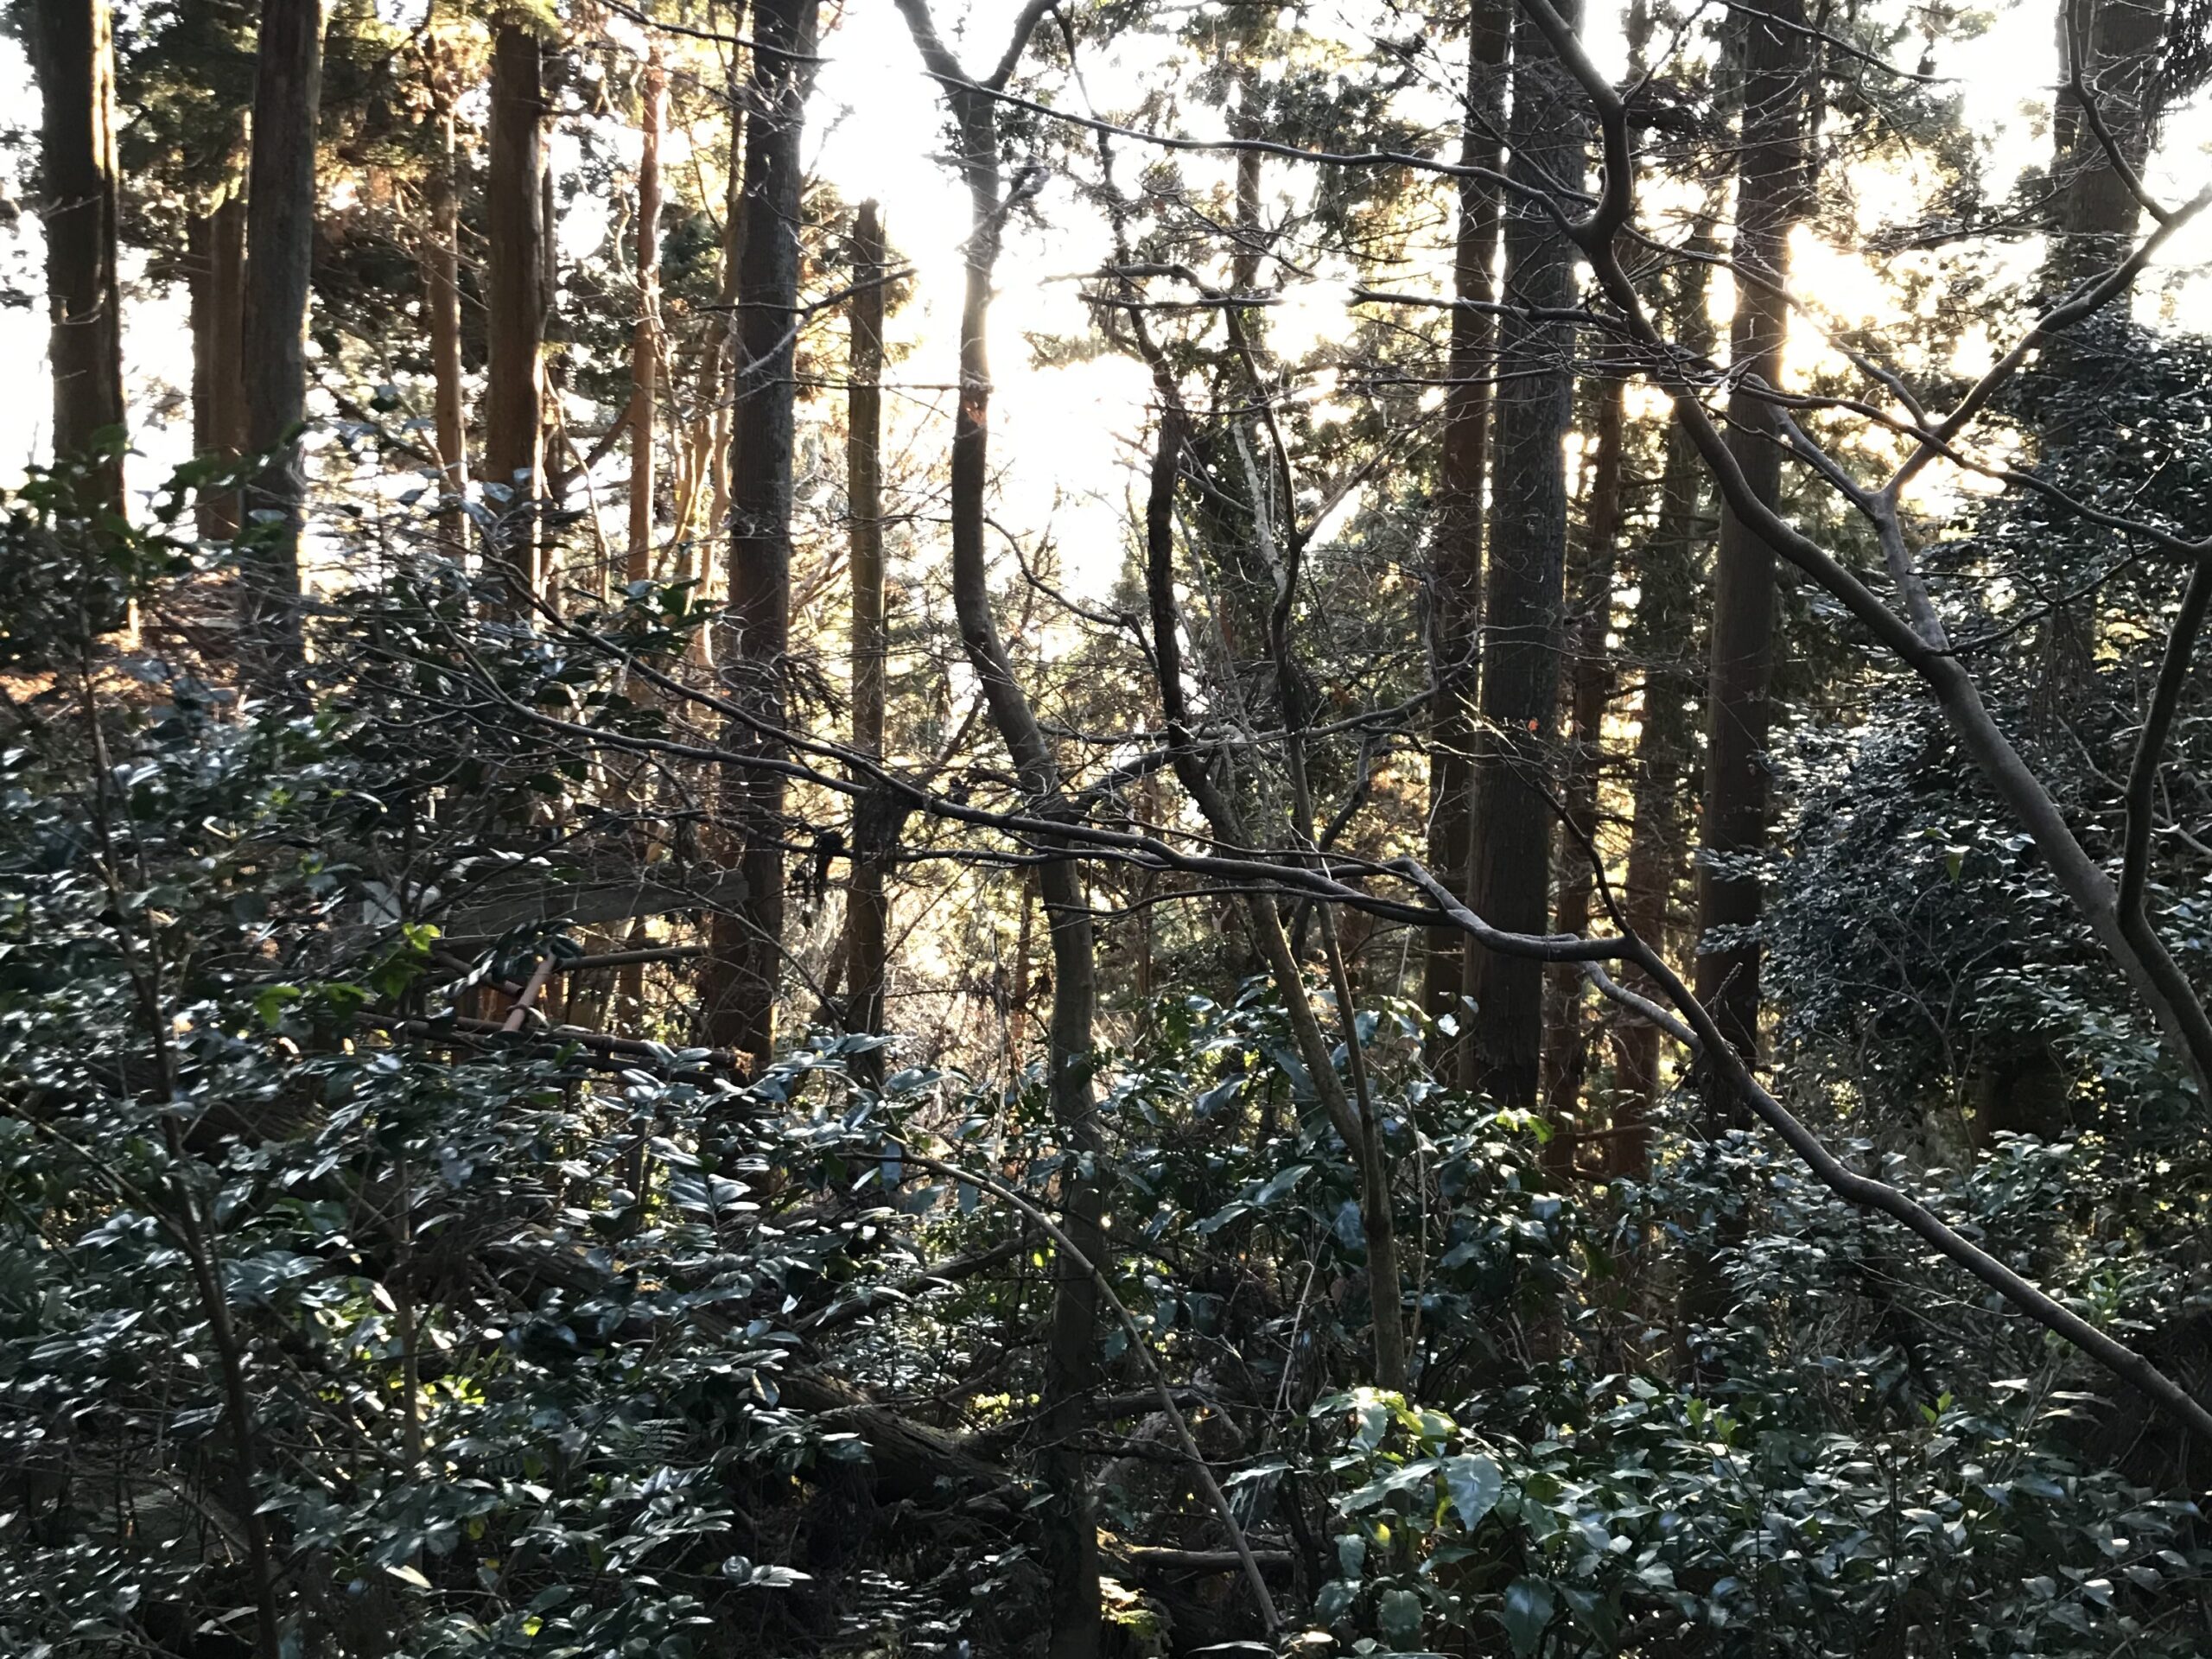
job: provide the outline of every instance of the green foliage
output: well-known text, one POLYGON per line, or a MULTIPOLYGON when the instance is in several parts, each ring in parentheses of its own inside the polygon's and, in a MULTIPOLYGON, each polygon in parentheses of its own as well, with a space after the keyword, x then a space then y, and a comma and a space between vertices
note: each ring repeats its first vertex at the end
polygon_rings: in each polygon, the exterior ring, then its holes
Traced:
MULTIPOLYGON (((642 584, 546 632, 486 610, 464 568, 422 556, 320 609, 309 698, 244 702, 109 632, 129 607, 148 631, 219 576, 227 554, 175 535, 204 467, 166 492, 149 529, 79 520, 67 474, 37 479, 10 506, 10 743, 0 757, 0 1640, 27 1654, 243 1650, 254 1619, 259 1531, 283 1637, 303 1653, 694 1656, 868 1648, 896 1630, 909 1652, 1015 1651, 1041 1604, 1023 1461, 1035 1433, 1052 1258, 976 1186, 923 1177, 905 1150, 934 1138, 1047 1203, 1070 1160, 1036 1070, 1005 1092, 925 1065, 860 1088, 847 1062, 876 1039, 807 1039, 743 1086, 696 1051, 646 1041, 624 1052, 469 1019, 474 991, 585 945, 539 923, 462 940, 448 926, 456 894, 518 868, 551 880, 635 849, 633 823, 592 795, 593 761, 667 732, 667 712, 627 695, 610 664, 676 660, 711 615, 685 588, 642 584), (1005 1271, 915 1284, 906 1266, 997 1251, 1005 1271)), ((2174 1443, 2109 1429, 2139 1414, 1921 1252, 1741 1136, 1675 1154, 1640 1184, 1561 1193, 1542 1167, 1547 1125, 1437 1087, 1411 1010, 1378 996, 1355 1023, 1396 1188, 1419 1400, 1366 1388, 1369 1308, 1357 1179, 1268 986, 1219 1001, 1186 990, 1157 1002, 1128 1045, 1094 1054, 1116 1248, 1109 1270, 1146 1350, 1185 1390, 1240 1526, 1298 1567, 1281 1603, 1312 1651, 1840 1656, 1871 1630, 1904 1650, 2011 1656, 2185 1652, 2208 1615, 2208 1560, 2174 1443), (1671 1278, 1713 1240, 1717 1296, 1677 1339, 1671 1278)), ((1967 1173, 1884 1166, 1937 1211, 2153 1352, 2204 1319, 2184 1240, 2203 1234, 2190 1177, 2145 1213, 2139 1142, 2094 1135, 2061 1143, 1995 1135, 1967 1173)), ((1125 1330, 1101 1326, 1102 1390, 1138 1401, 1098 1490, 1110 1538, 1211 1540, 1220 1524, 1154 1436, 1149 1376, 1125 1330)), ((1890 879, 1932 887, 1938 938, 2018 924, 1978 882, 2018 881, 2001 843, 1927 838, 1890 879)), ((1250 1634, 1239 1601, 1179 1602, 1132 1575, 1112 1588, 1113 1626, 1135 1651, 1179 1651, 1250 1634)), ((1835 836, 1898 833, 1872 806, 1835 836)))
MULTIPOLYGON (((55 620, 18 643, 15 740, 0 766, 0 1546, 11 1558, 0 1637, 11 1652, 227 1651, 251 1625, 250 1531, 268 1529, 287 1640, 301 1651, 684 1655, 720 1650, 706 1634, 733 1616, 760 1623, 810 1580, 740 1522, 740 1500, 850 1452, 780 1396, 797 1301, 855 1278, 868 1205, 836 1198, 874 1157, 877 1101, 847 1089, 842 1046, 801 1050, 744 1089, 700 1074, 681 1050, 610 1068, 565 1044, 475 1038, 452 1022, 452 958, 435 925, 389 914, 425 874, 528 844, 537 797, 499 780, 540 776, 560 758, 456 731, 452 749, 406 741, 396 715, 461 662, 435 656, 459 612, 435 575, 363 594, 331 623, 330 646, 356 630, 384 645, 315 709, 237 702, 152 656, 111 658, 99 634, 126 596, 152 610, 207 575, 161 535, 85 537, 54 512, 67 493, 37 483, 9 519, 17 613, 55 620), (461 750, 500 805, 469 819, 438 810, 461 750)), ((505 641, 508 683, 619 719, 624 704, 527 640, 505 641)))
POLYGON ((1674 1652, 1825 1655, 1858 1652, 1867 1632, 1885 1632, 1951 1653, 2090 1655, 2120 1639, 2175 1655, 2193 1650, 2212 1557, 2192 1543, 2193 1508, 2076 1466, 2003 1419, 1973 1412, 1945 1396, 1877 1440, 1815 1430, 1777 1401, 1749 1420, 1641 1376, 1609 1376, 1543 1400, 1560 1416, 1541 1440, 1477 1436, 1444 1414, 1369 1394, 1325 1400, 1316 1409, 1354 1425, 1332 1466, 1351 1488, 1335 1497, 1340 1575, 1322 1591, 1316 1613, 1366 1621, 1397 1649, 1481 1626, 1502 1632, 1513 1653, 1611 1653, 1656 1643, 1674 1652))
MULTIPOLYGON (((1939 1294, 1943 1274, 1755 1153, 1738 1148, 1715 1164, 1665 1173, 1647 1194, 1616 1194, 1636 1231, 1716 1204, 1726 1189, 1767 1188, 1777 1206, 1729 1255, 1732 1308, 1694 1388, 1655 1368, 1601 1374, 1580 1359, 1538 1365, 1522 1384, 1479 1388, 1452 1414, 1364 1389, 1319 1400, 1313 1412, 1330 1437, 1338 1573, 1315 1599, 1315 1614, 1401 1651, 1428 1643, 1453 1652, 1470 1630, 1493 1632, 1471 1650, 1573 1655, 1648 1650, 1718 1655, 1856 1655, 1878 1639, 1903 1650, 2011 1656, 2191 1651, 2212 1601, 2212 1554, 2199 1545, 2196 1506, 2099 1463, 2109 1404, 2070 1389, 2057 1355, 1982 1317, 1901 1325, 1891 1311, 1939 1294), (2024 1367, 2020 1376, 1986 1384, 1992 1344, 2024 1367), (1910 1352, 1886 1345, 1903 1328, 1910 1352)), ((2069 1159, 2021 1145, 1968 1178, 1924 1195, 2004 1248, 2024 1248, 2071 1173, 2069 1159)), ((2044 1261, 2050 1281, 2092 1296, 2100 1263, 2044 1261)))

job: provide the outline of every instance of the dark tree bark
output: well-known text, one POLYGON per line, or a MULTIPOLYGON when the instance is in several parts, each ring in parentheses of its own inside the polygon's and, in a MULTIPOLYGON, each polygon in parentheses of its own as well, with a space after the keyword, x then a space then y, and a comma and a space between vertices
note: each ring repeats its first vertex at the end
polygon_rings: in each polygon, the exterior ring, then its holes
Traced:
MULTIPOLYGON (((1230 247, 1230 290, 1241 296, 1251 294, 1257 285, 1265 235, 1260 215, 1263 156, 1258 150, 1246 149, 1236 154, 1234 191, 1235 231, 1230 247)), ((1255 68, 1249 61, 1237 70, 1237 102, 1231 117, 1231 130, 1241 138, 1263 137, 1262 126, 1252 111, 1255 97, 1255 68)))
MULTIPOLYGON (((2143 209, 2122 168, 2139 180, 2156 134, 2163 87, 2158 52, 2165 21, 2165 0, 2060 0, 2056 29, 2060 85, 2055 99, 2051 209, 2042 278, 2045 296, 2054 302, 2084 282, 2101 276, 2124 257, 2140 228, 2143 209), (2105 130, 2101 138, 2089 111, 2105 130)), ((2094 593, 2058 601, 2038 626, 2037 673, 2029 706, 2037 726, 2053 734, 2078 719, 2083 700, 2092 695, 2099 641, 2099 604, 2094 593)), ((2037 432, 2039 452, 2048 461, 2092 438, 2096 423, 2092 399, 2056 405, 2037 432)), ((2041 354, 2043 372, 2056 379, 2096 372, 2101 346, 2071 330, 2049 340, 2041 354)))
POLYGON ((534 503, 543 490, 543 376, 541 353, 544 325, 543 244, 550 232, 543 211, 544 95, 541 43, 527 22, 510 14, 495 30, 491 83, 491 120, 486 196, 486 291, 487 356, 484 401, 484 461, 486 484, 512 493, 502 507, 497 550, 518 601, 542 588, 543 575, 534 503))
MULTIPOLYGON (((1469 177, 1459 181, 1454 286, 1444 422, 1429 596, 1432 664, 1430 795, 1427 861, 1463 898, 1468 862, 1482 576, 1483 510, 1497 333, 1494 315, 1480 308, 1492 302, 1500 218, 1497 188, 1487 181, 1469 177)), ((1504 68, 1510 41, 1510 10, 1496 0, 1472 0, 1468 11, 1469 65, 1460 160, 1463 166, 1498 168, 1504 127, 1504 68)), ((1432 928, 1425 943, 1422 1006, 1432 1020, 1448 1014, 1465 1026, 1461 1001, 1470 969, 1465 936, 1454 927, 1432 928)), ((1465 1080, 1466 1033, 1455 1039, 1439 1035, 1431 1041, 1431 1062, 1448 1083, 1465 1080)))
MULTIPOLYGON (((28 8, 27 38, 40 87, 41 107, 40 162, 53 391, 53 451, 57 462, 90 455, 101 432, 126 423, 122 368, 117 146, 111 21, 107 0, 38 0, 28 8)), ((120 455, 94 469, 82 508, 122 513, 125 504, 120 455)))
MULTIPOLYGON (((737 283, 736 404, 730 455, 730 618, 721 670, 740 702, 766 728, 781 728, 786 708, 796 346, 800 257, 803 115, 818 7, 816 0, 760 0, 753 9, 754 64, 747 91, 744 190, 746 225, 737 283)), ((747 1053, 758 1066, 772 1053, 774 1001, 780 974, 785 897, 785 783, 775 772, 739 771, 729 785, 745 891, 736 906, 715 920, 713 955, 702 982, 708 1043, 747 1053)), ((763 759, 781 758, 781 745, 748 728, 730 734, 741 750, 763 759)))
MULTIPOLYGON (((853 296, 848 374, 848 490, 852 594, 850 656, 852 745, 861 754, 880 761, 883 754, 887 650, 880 469, 882 336, 887 265, 877 204, 868 200, 857 209, 853 249, 853 296)), ((872 790, 855 808, 851 883, 847 908, 848 1030, 873 1035, 883 1031, 888 920, 887 875, 896 850, 896 810, 888 797, 872 790)), ((880 1077, 880 1055, 862 1056, 861 1069, 871 1080, 880 1077)))
MULTIPOLYGON (((1761 881, 1743 865, 1767 849, 1770 807, 1768 747, 1776 592, 1772 551, 1765 540, 1732 511, 1723 513, 1713 579, 1705 785, 1698 888, 1696 994, 1739 1054, 1756 1059, 1759 1005, 1761 881)), ((1728 404, 1730 450, 1759 501, 1770 508, 1780 501, 1781 453, 1775 410, 1745 378, 1777 385, 1786 327, 1787 236, 1803 210, 1807 41, 1802 0, 1767 0, 1765 10, 1737 13, 1745 34, 1744 100, 1738 156, 1734 266, 1738 274, 1730 350, 1736 389, 1728 404)), ((1732 1122, 1744 1109, 1737 1090, 1716 1089, 1712 1094, 1714 1112, 1732 1122)))
MULTIPOLYGON (((1041 9, 1026 8, 1011 44, 985 80, 974 84, 937 32, 925 0, 896 0, 928 71, 938 78, 956 118, 960 170, 970 194, 971 222, 960 333, 959 384, 950 475, 953 597, 963 647, 1025 791, 1043 812, 1065 813, 1058 761, 1019 680, 991 610, 985 542, 990 380, 987 332, 992 283, 1008 206, 1001 175, 997 105, 982 88, 1003 87, 1017 66, 1041 9)), ((1052 1586, 1049 1659, 1096 1659, 1100 1641, 1097 1537, 1079 1443, 1085 1398, 1096 1376, 1095 1332, 1098 1300, 1093 1276, 1065 1257, 1058 1261, 1045 1370, 1040 1468, 1050 1497, 1042 1515, 1043 1554, 1052 1586)), ((1096 963, 1089 897, 1079 862, 1069 856, 1038 866, 1054 966, 1048 1043, 1048 1097, 1068 1163, 1062 1178, 1063 1227, 1080 1255, 1105 1268, 1100 1139, 1091 1077, 1096 963)))
MULTIPOLYGON (((1580 935, 1592 921, 1597 873, 1585 848, 1596 845, 1599 830, 1603 727, 1616 680, 1609 639, 1622 518, 1623 454, 1626 381, 1619 378, 1599 382, 1584 535, 1570 598, 1567 638, 1569 729, 1561 790, 1565 813, 1554 931, 1580 935)), ((1544 1063, 1545 1102, 1556 1134, 1550 1146, 1554 1173, 1571 1173, 1589 1048, 1583 1005, 1586 978, 1575 964, 1557 964, 1551 969, 1544 1063)))
POLYGON ((646 64, 640 94, 641 156, 637 181, 636 264, 638 311, 632 329, 630 456, 627 512, 626 580, 634 583, 652 576, 659 283, 660 148, 666 105, 665 75, 657 42, 646 64))
POLYGON ((2139 179, 2158 127, 2162 87, 2158 50, 2167 22, 2165 0, 2060 0, 2057 27, 2061 82, 2054 109, 2053 209, 2050 239, 2045 264, 2045 286, 2054 299, 2087 276, 2102 273, 2123 257, 2140 227, 2141 206, 2111 153, 2139 179), (2076 68, 2112 143, 2109 150, 2087 120, 2072 83, 2076 68))
POLYGON ((440 149, 430 184, 431 231, 423 257, 434 381, 435 441, 443 489, 456 495, 465 490, 469 474, 463 365, 459 253, 461 165, 453 99, 444 65, 432 69, 432 96, 440 149))
MULTIPOLYGON (((730 371, 735 358, 736 297, 746 233, 746 211, 743 175, 746 116, 738 85, 731 83, 730 162, 726 189, 716 302, 727 321, 711 332, 709 346, 702 352, 698 379, 700 415, 694 423, 706 443, 710 526, 717 534, 728 524, 729 475, 734 428, 729 414, 734 390, 730 371)), ((732 27, 744 29, 747 8, 741 0, 733 10, 732 27)), ((700 635, 702 649, 711 649, 709 635, 700 635)))
POLYGON ((302 456, 294 434, 306 416, 306 340, 317 204, 315 161, 321 92, 323 17, 321 0, 264 0, 257 42, 248 198, 244 367, 249 448, 270 458, 243 494, 247 513, 275 513, 264 543, 245 570, 244 596, 249 649, 272 664, 296 659, 299 651, 299 545, 305 489, 302 456))
MULTIPOLYGON (((1602 821, 1603 726, 1618 685, 1619 667, 1609 643, 1625 516, 1626 375, 1599 379, 1580 562, 1571 580, 1569 736, 1563 797, 1567 811, 1562 830, 1564 863, 1554 930, 1581 934, 1591 925, 1601 870, 1586 849, 1596 846, 1602 821)), ((1544 1065, 1544 1093, 1558 1138, 1552 1144, 1551 1166, 1555 1175, 1571 1174, 1580 1166, 1580 1108, 1595 1034, 1584 1027, 1585 976, 1562 963, 1551 969, 1544 1065)), ((1646 73, 1652 22, 1647 0, 1631 0, 1624 23, 1630 80, 1640 80, 1646 73)), ((1599 1142, 1599 1168, 1608 1165, 1615 1135, 1599 1142)))
MULTIPOLYGON (((248 448, 243 368, 244 294, 247 216, 245 198, 234 188, 209 212, 191 220, 190 307, 194 354, 193 414, 194 453, 234 460, 248 448)), ((238 529, 237 497, 232 493, 208 491, 196 505, 200 532, 212 539, 227 539, 238 529)))
MULTIPOLYGON (((543 144, 544 130, 541 126, 541 163, 538 175, 540 235, 538 276, 542 347, 543 330, 552 324, 559 289, 559 251, 556 182, 550 156, 543 144)), ((541 82, 546 118, 549 122, 558 89, 550 81, 541 82)), ((541 51, 541 73, 555 70, 559 61, 541 51)), ((552 490, 558 474, 550 474, 545 483, 549 493, 552 490)))
MULTIPOLYGON (((1562 444, 1572 419, 1573 327, 1510 309, 1501 321, 1490 548, 1484 593, 1483 733, 1477 753, 1469 886, 1473 909, 1494 927, 1541 933, 1548 919, 1550 857, 1567 518, 1562 444)), ((1584 176, 1586 130, 1580 92, 1525 12, 1516 17, 1510 143, 1513 176, 1536 188, 1578 188, 1584 176)), ((1539 1101, 1544 973, 1539 962, 1478 950, 1472 954, 1476 1083, 1507 1106, 1532 1109, 1539 1101)), ((1526 200, 1510 202, 1504 213, 1505 289, 1531 309, 1564 309, 1573 303, 1574 251, 1554 220, 1526 200)))
MULTIPOLYGON (((1703 467, 1681 422, 1669 418, 1655 524, 1638 545, 1633 570, 1640 594, 1625 645, 1642 667, 1638 735, 1633 771, 1630 842, 1622 900, 1630 928, 1664 958, 1669 953, 1675 893, 1687 871, 1686 817, 1681 799, 1695 737, 1693 710, 1700 688, 1694 664, 1701 550, 1709 533, 1702 516, 1703 467)), ((1649 1169, 1649 1117, 1658 1095, 1661 1033, 1648 1021, 1630 1019, 1618 1027, 1613 1115, 1605 1163, 1608 1174, 1642 1180, 1649 1169)), ((1707 264, 1693 258, 1683 262, 1676 335, 1687 351, 1706 356, 1713 344, 1706 311, 1707 264)), ((1662 995, 1662 988, 1632 963, 1624 969, 1624 983, 1645 996, 1662 995)), ((1702 252, 1711 238, 1709 221, 1691 245, 1702 252)))

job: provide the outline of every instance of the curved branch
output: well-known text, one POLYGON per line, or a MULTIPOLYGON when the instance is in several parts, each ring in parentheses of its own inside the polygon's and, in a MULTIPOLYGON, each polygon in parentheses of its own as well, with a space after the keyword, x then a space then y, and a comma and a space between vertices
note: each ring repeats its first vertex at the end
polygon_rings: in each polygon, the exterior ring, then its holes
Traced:
POLYGON ((2148 926, 2144 905, 2154 811, 2153 795, 2161 760, 2191 664, 2195 645, 2212 601, 2212 556, 2201 560, 2193 569, 2164 652, 2152 700, 2136 747, 2125 793, 2126 814, 2122 869, 2116 901, 2125 925, 2148 926))
MULTIPOLYGON (((2050 864, 2061 887, 2157 1020, 2166 1043, 2191 1074, 2201 1102, 2212 1107, 2212 1017, 2154 930, 2122 914, 2113 882, 2081 845, 2058 804, 1990 713, 1973 677, 1944 645, 1892 608, 1831 554, 1758 497, 1708 412, 1686 381, 1670 375, 1675 412, 1731 510, 1776 552, 1832 594, 1927 685, 1943 710, 1959 741, 2050 864)), ((1588 95, 1599 117, 1605 162, 1605 199, 1573 233, 1601 286, 1640 340, 1665 361, 1668 348, 1612 245, 1632 206, 1632 170, 1624 105, 1548 0, 1519 0, 1588 95)), ((2049 313, 1981 379, 1930 436, 1945 444, 1987 403, 2040 342, 2089 315, 2127 287, 2157 248, 2212 200, 2209 186, 2103 276, 2084 283, 2049 313)), ((1937 448, 1924 442, 1873 498, 1853 498, 1881 531, 1904 484, 1937 448)), ((1913 576, 1908 562, 1900 576, 1908 604, 1913 603, 1913 576)))
POLYGON ((1995 1290, 2005 1300, 2139 1390, 2207 1444, 2212 1446, 2212 1411, 2152 1362, 2074 1313, 1990 1254, 1978 1248, 1922 1205, 1891 1185, 1851 1170, 1832 1154, 1821 1140, 1759 1084, 1704 1009, 1658 955, 1637 940, 1634 950, 1640 964, 1665 991, 1700 1039, 1702 1056, 1824 1184, 1850 1204, 1881 1212, 1905 1226, 1941 1255, 1995 1290))
POLYGON ((1105 1275, 1039 1208, 995 1179, 909 1150, 900 1154, 919 1166, 993 1193, 1015 1208, 1052 1238, 1057 1249, 1079 1269, 1088 1274, 1128 1335, 1130 1351, 1137 1356, 1154 1382, 1162 1409, 1175 1427, 1180 1446, 1233 1545, 1262 1611, 1268 1636, 1281 1629, 1281 1621, 1248 1541, 1184 1416, 1173 1389, 1137 1323, 1105 1275))

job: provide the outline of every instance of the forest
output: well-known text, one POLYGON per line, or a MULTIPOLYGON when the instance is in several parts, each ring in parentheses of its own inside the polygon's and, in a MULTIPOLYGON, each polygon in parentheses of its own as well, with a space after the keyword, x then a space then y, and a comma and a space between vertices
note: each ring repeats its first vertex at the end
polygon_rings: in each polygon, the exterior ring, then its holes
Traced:
POLYGON ((2212 1649, 2212 704, 2198 667, 2212 554, 2212 4, 2206 0, 0 0, 0 1647, 26 1659, 972 1659, 2147 1657, 2212 1649))

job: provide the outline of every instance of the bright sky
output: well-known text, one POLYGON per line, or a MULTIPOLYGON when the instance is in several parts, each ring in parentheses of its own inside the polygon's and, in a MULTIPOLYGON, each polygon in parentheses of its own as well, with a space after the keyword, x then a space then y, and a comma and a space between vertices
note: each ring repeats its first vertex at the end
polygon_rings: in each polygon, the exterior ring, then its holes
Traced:
MULTIPOLYGON (((1096 265, 1104 250, 1103 230, 1057 181, 1040 202, 1044 225, 1015 226, 1000 268, 1001 292, 994 316, 995 444, 1004 481, 995 511, 1001 523, 1027 537, 1053 531, 1074 585, 1096 592, 1118 569, 1128 448, 1143 428, 1144 377, 1135 365, 1114 359, 1044 370, 1031 365, 1026 336, 1080 334, 1087 323, 1072 276, 1096 265)), ((829 37, 809 124, 812 165, 853 201, 871 196, 884 203, 892 241, 919 270, 918 294, 893 327, 915 346, 897 375, 915 383, 950 379, 967 200, 938 155, 944 130, 940 100, 889 0, 849 0, 842 27, 829 37)), ((2003 5, 1980 38, 1942 48, 1935 68, 1960 80, 1972 130, 1984 136, 1993 192, 2047 153, 2048 83, 2056 73, 2049 0, 2003 5)), ((189 418, 172 395, 166 424, 157 409, 189 376, 183 296, 135 288, 127 302, 126 352, 142 451, 134 480, 149 484, 187 452, 189 418)), ((0 311, 0 359, 13 367, 18 394, 0 403, 0 476, 42 454, 47 425, 43 315, 35 308, 0 311)), ((1800 252, 1800 283, 1832 313, 1853 321, 1879 315, 1887 303, 1879 274, 1853 256, 1808 247, 1800 252)), ((2195 269, 2212 257, 2212 225, 2178 239, 2140 305, 2188 322, 2211 290, 2195 269)), ((941 23, 973 67, 995 60, 1019 0, 938 0, 941 23)), ((2171 200, 2188 194, 2204 176, 2212 124, 2200 109, 2171 120, 2152 180, 2171 200)), ((1135 60, 1109 50, 1085 55, 1084 88, 1102 111, 1128 106, 1156 48, 1135 60)), ((1343 287, 1332 279, 1291 294, 1270 322, 1278 334, 1325 333, 1343 314, 1343 287)), ((36 219, 26 214, 0 240, 0 256, 22 288, 35 293, 40 255, 36 219)), ((1301 10, 1305 26, 1357 41, 1370 10, 1355 0, 1319 0, 1301 10)), ((19 49, 0 41, 0 108, 35 109, 19 49)), ((1602 65, 1623 68, 1617 16, 1594 17, 1590 42, 1602 65)), ((599 226, 587 212, 565 229, 574 248, 596 240, 599 226)), ((1295 169, 1269 166, 1269 192, 1303 188, 1295 169)), ((400 15, 412 15, 420 0, 385 0, 400 15)), ((1440 73, 1458 55, 1443 48, 1440 73)))

